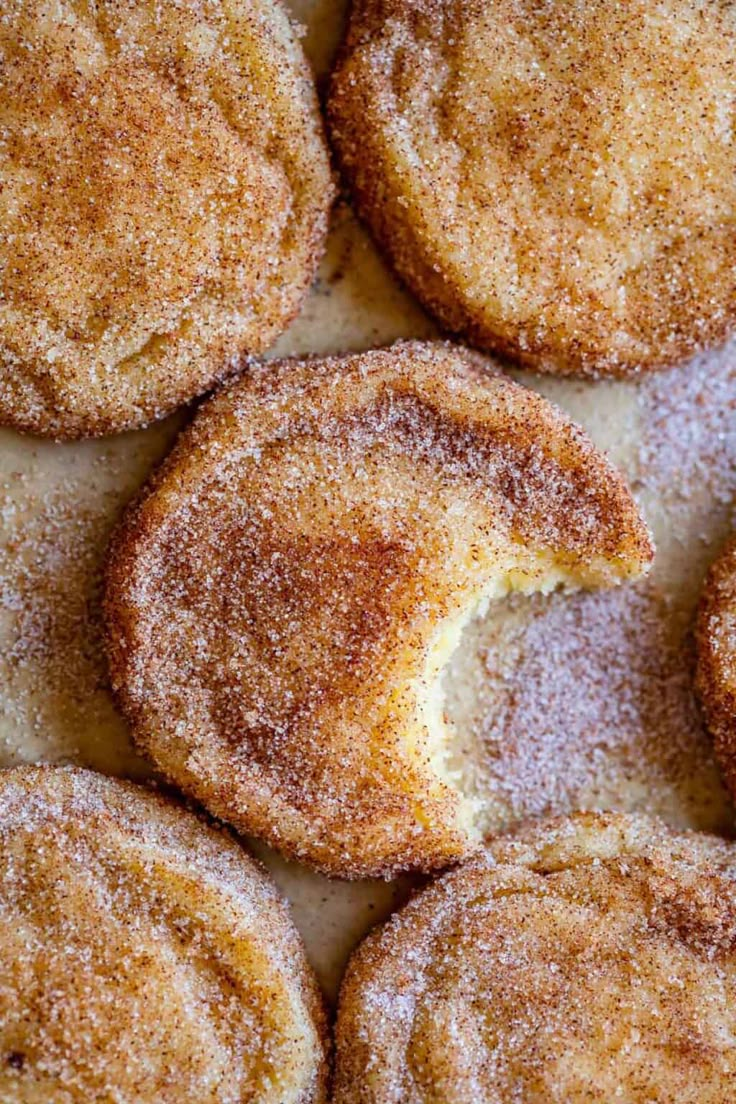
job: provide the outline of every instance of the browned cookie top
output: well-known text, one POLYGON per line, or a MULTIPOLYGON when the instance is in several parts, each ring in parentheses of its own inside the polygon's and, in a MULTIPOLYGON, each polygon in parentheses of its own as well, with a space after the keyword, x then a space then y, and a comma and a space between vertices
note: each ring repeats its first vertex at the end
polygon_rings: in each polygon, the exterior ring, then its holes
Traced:
POLYGON ((446 327, 478 345, 551 372, 622 375, 672 363, 727 336, 736 322, 736 8, 734 0, 631 0, 623 5, 602 0, 355 0, 329 103, 332 136, 359 210, 403 279, 446 327))
POLYGON ((533 823, 518 835, 492 843, 485 853, 436 882, 367 939, 352 958, 342 987, 338 1020, 335 1104, 615 1104, 723 1104, 736 1096, 736 847, 717 838, 695 833, 680 835, 643 816, 578 814, 569 819, 533 823))
POLYGON ((2 153, 2 202, 0 206, 0 421, 36 433, 62 437, 98 435, 140 425, 166 413, 233 371, 240 354, 265 350, 294 315, 311 280, 326 230, 332 183, 313 84, 302 51, 279 0, 138 3, 133 0, 102 0, 93 6, 66 0, 52 6, 42 0, 7 0, 0 19, 0 137, 2 153))
POLYGON ((325 1104, 327 1072, 326 1022, 321 997, 285 905, 268 877, 229 836, 208 826, 172 802, 133 785, 84 771, 45 767, 0 771, 0 1099, 9 1104, 90 1104, 94 1101, 146 1104, 325 1104))
POLYGON ((121 522, 109 559, 106 606, 112 682, 139 745, 170 778, 240 830, 264 836, 275 847, 332 873, 356 876, 443 865, 468 851, 476 839, 472 803, 462 795, 462 765, 453 762, 442 706, 441 674, 467 620, 489 600, 509 592, 615 583, 644 571, 652 555, 648 535, 623 480, 577 427, 543 398, 487 371, 481 358, 449 345, 410 343, 344 358, 262 365, 203 407, 151 484, 121 522))

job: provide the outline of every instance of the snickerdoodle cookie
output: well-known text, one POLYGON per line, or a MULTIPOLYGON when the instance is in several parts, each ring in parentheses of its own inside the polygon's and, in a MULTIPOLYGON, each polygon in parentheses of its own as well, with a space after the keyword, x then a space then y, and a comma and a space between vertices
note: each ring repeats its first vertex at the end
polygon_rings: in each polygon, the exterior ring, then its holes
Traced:
POLYGON ((453 761, 443 710, 442 674, 466 623, 490 601, 513 591, 547 591, 560 585, 602 587, 641 574, 653 555, 647 532, 624 481, 579 428, 544 398, 488 371, 483 358, 447 344, 411 342, 348 357, 264 364, 207 403, 121 524, 112 544, 107 572, 106 615, 112 683, 139 747, 174 783, 242 831, 257 834, 289 855, 337 875, 358 876, 441 866, 467 853, 477 842, 473 802, 462 794, 462 765, 453 761))
POLYGON ((423 891, 364 942, 352 958, 342 989, 337 1031, 336 1104, 593 1104, 614 1104, 721 1104, 736 1097, 736 847, 713 836, 673 833, 661 823, 639 816, 578 814, 572 818, 534 824, 516 836, 494 842, 480 855, 423 891))
POLYGON ((706 579, 700 602, 696 628, 697 656, 697 686, 706 721, 714 742, 714 749, 727 784, 732 794, 736 795, 736 537, 728 543, 711 567, 706 579))
POLYGON ((263 352, 294 315, 313 276, 326 230, 332 183, 313 82, 296 35, 279 0, 163 0, 155 4, 108 0, 89 5, 70 0, 8 0, 0 18, 0 422, 56 438, 98 435, 138 426, 163 415, 234 371, 242 354, 263 352))
POLYGON ((0 1100, 16 1104, 86 1104, 101 1100, 125 1104, 319 1104, 326 1100, 326 1030, 321 998, 284 903, 267 876, 234 840, 163 798, 135 786, 79 769, 17 768, 0 775, 0 1100))
POLYGON ((734 0, 631 0, 622 6, 602 0, 356 0, 332 84, 329 108, 332 137, 358 209, 402 278, 445 327, 478 345, 548 372, 619 376, 670 364, 726 337, 736 323, 736 8, 734 0))

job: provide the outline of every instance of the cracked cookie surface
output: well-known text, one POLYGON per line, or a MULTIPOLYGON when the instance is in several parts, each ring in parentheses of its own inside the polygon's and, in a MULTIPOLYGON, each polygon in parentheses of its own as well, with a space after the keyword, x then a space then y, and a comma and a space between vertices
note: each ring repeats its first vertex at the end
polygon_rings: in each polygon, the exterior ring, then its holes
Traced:
POLYGON ((326 1100, 326 1023, 321 997, 285 904, 264 871, 229 837, 162 797, 134 785, 78 769, 40 767, 0 771, 0 1099, 25 1104, 88 1104, 92 1100, 132 1104, 320 1104, 326 1100))

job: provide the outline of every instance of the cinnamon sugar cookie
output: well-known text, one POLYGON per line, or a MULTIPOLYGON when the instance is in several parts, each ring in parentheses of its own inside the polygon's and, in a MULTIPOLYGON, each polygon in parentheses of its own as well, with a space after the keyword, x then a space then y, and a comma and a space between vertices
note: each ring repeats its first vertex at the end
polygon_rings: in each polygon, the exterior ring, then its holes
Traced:
POLYGON ((124 518, 111 547, 107 574, 106 617, 112 683, 139 747, 173 782, 244 832, 257 834, 285 853, 336 875, 361 876, 445 865, 477 843, 473 803, 462 795, 461 764, 453 761, 443 710, 442 673, 468 620, 506 592, 612 585, 646 570, 652 554, 649 538, 624 482, 581 431, 545 399, 488 370, 481 358, 450 345, 411 343, 349 357, 262 365, 204 406, 139 501, 124 518))
POLYGON ((313 276, 326 230, 332 183, 314 88, 301 48, 279 0, 138 3, 133 0, 103 0, 92 5, 66 0, 51 6, 43 0, 8 0, 0 18, 0 133, 2 152, 0 228, 0 421, 37 434, 67 438, 103 434, 137 426, 163 415, 233 371, 240 355, 266 349, 294 315, 313 276))
POLYGON ((610 1104, 721 1104, 736 1097, 736 847, 717 838, 695 833, 679 835, 642 816, 579 814, 571 818, 533 824, 517 836, 492 842, 486 852, 427 888, 365 940, 352 959, 342 987, 338 1020, 335 1104, 610 1104))
POLYGON ((234 841, 166 800, 137 787, 85 771, 53 768, 23 768, 0 773, 0 1097, 5 1102, 156 1104, 317 1104, 326 1100, 325 1018, 317 988, 285 905, 268 878, 234 841))
POLYGON ((697 673, 697 687, 707 724, 714 741, 714 749, 726 782, 732 795, 736 795, 736 537, 728 544, 709 571, 701 598, 696 629, 698 658, 697 673))
POLYGON ((332 137, 360 213, 405 282, 448 330, 535 368, 557 373, 619 376, 670 364, 724 338, 736 324, 736 6, 733 0, 632 0, 623 6, 599 0, 543 3, 515 0, 356 0, 332 85, 329 107, 332 137))

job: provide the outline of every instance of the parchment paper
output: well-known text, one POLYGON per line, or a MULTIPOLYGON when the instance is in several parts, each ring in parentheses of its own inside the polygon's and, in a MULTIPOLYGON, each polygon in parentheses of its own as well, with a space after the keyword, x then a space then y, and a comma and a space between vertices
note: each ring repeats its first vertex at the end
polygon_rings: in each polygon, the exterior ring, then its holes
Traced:
MULTIPOLYGON (((185 414, 143 431, 98 441, 59 445, 0 430, 0 766, 43 760, 75 762, 114 774, 143 778, 148 768, 131 750, 127 731, 108 694, 99 636, 99 567, 110 529, 123 506, 169 446, 185 414)), ((653 582, 662 605, 665 637, 675 647, 686 641, 702 573, 731 524, 730 505, 736 486, 736 346, 703 360, 696 374, 673 374, 671 388, 684 391, 683 408, 657 425, 655 393, 635 383, 567 383, 524 376, 522 381, 539 389, 570 411, 630 474, 658 545, 653 582), (672 435, 681 439, 682 456, 650 479, 660 437, 672 451, 672 435), (698 398, 698 387, 710 378, 711 367, 720 380, 715 395, 698 398), (731 402, 731 422, 711 407, 731 402), (711 403, 701 426, 696 411, 711 403)), ((321 352, 365 348, 401 337, 434 335, 435 328, 412 299, 395 284, 344 200, 336 207, 327 255, 304 311, 273 352, 321 352)), ((641 709, 619 710, 636 738, 647 738, 678 749, 679 767, 672 778, 643 761, 612 762, 605 739, 590 760, 576 802, 658 811, 677 823, 729 831, 732 818, 699 723, 693 722, 687 657, 664 733, 634 732, 649 722, 641 709)), ((362 934, 405 892, 403 884, 331 882, 257 847, 289 898, 310 956, 329 995, 334 995, 346 955, 362 934)), ((501 704, 504 674, 518 660, 518 640, 526 622, 541 613, 532 603, 501 603, 467 633, 448 678, 448 708, 467 746, 484 737, 477 710, 482 696, 486 727, 496 693, 501 704)), ((319 75, 325 74, 344 19, 343 0, 294 0, 292 8, 305 29, 305 45, 319 75)), ((545 811, 515 795, 504 815, 545 811)), ((550 771, 565 771, 566 750, 554 745, 550 771)), ((554 693, 554 663, 543 685, 542 692, 554 693)), ((574 716, 569 739, 576 741, 574 716)))

